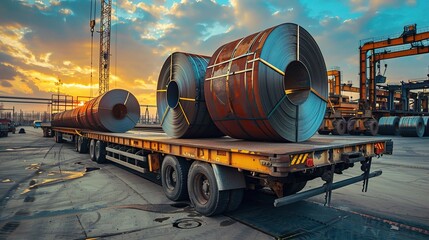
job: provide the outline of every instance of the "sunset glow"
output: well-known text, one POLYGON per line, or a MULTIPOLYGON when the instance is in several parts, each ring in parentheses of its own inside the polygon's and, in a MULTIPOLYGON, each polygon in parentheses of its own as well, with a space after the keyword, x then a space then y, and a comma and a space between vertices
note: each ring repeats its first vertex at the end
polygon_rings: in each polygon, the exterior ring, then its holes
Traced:
MULTIPOLYGON (((421 0, 393 1, 375 0, 356 0, 348 1, 330 0, 324 1, 294 0, 290 1, 276 0, 261 1, 253 0, 225 0, 221 1, 209 0, 184 0, 180 1, 164 0, 113 0, 110 85, 110 89, 121 88, 128 90, 134 94, 142 104, 155 104, 155 91, 160 69, 167 56, 175 51, 189 52, 210 56, 220 45, 238 38, 284 22, 294 22, 303 26, 314 36, 323 53, 328 67, 337 66, 341 68, 344 81, 352 81, 354 85, 358 86, 358 54, 359 40, 371 37, 400 34, 404 25, 416 23, 419 29, 429 25, 426 15, 429 8, 429 2, 421 0)), ((49 98, 59 90, 61 94, 80 96, 98 95, 98 56, 99 34, 94 32, 92 79, 91 85, 91 42, 89 26, 90 0, 24 0, 20 1, 2 0, 0 10, 0 96, 20 96, 49 98), (58 88, 56 84, 60 78, 62 83, 58 88)), ((389 83, 396 83, 408 79, 425 77, 428 72, 429 56, 420 55, 416 57, 410 57, 388 61, 389 67, 386 74, 389 83)), ((99 29, 99 13, 97 13, 96 31, 99 29)), ((21 106, 23 108, 34 109, 38 106, 21 106)), ((14 104, 4 103, 7 108, 14 104)), ((101 5, 97 2, 98 12, 101 5)))

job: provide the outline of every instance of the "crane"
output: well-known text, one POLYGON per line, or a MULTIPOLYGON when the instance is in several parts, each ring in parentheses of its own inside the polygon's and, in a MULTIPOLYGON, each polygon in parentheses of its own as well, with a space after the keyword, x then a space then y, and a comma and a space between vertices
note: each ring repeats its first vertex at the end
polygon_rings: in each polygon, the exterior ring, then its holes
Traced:
MULTIPOLYGON (((101 0, 100 21, 100 29, 99 31, 100 35, 99 58, 99 95, 101 95, 109 90, 110 59, 110 47, 111 25, 112 0, 101 0)), ((91 37, 92 39, 95 26, 95 12, 96 0, 94 0, 94 4, 91 0, 91 5, 90 16, 91 14, 90 25, 91 37), (95 10, 93 15, 92 10, 95 10)), ((92 41, 91 43, 91 67, 92 65, 92 41)), ((92 84, 92 70, 91 72, 91 86, 92 84)))
MULTIPOLYGON (((373 66, 375 66, 374 55, 376 55, 375 50, 383 48, 407 44, 411 44, 413 49, 409 51, 404 51, 397 53, 385 54, 384 57, 393 58, 414 55, 414 51, 418 51, 418 43, 424 40, 429 40, 429 31, 425 31, 418 33, 416 24, 404 26, 404 30, 400 37, 383 39, 378 41, 364 41, 359 48, 360 52, 360 109, 363 110, 369 110, 367 109, 375 110, 376 104, 375 70, 373 66), (368 52, 371 52, 370 60, 368 65, 367 58, 368 52), (367 71, 368 67, 370 70, 369 79, 367 76, 367 71)), ((378 60, 382 60, 380 56, 378 60)))
MULTIPOLYGON (((429 53, 429 46, 418 45, 416 46, 411 46, 411 48, 407 48, 397 49, 390 51, 384 51, 376 53, 371 56, 370 72, 374 72, 373 68, 382 60, 384 60, 403 57, 429 53)), ((406 107, 409 104, 405 102, 405 92, 402 92, 402 97, 399 93, 394 95, 400 95, 395 97, 389 92, 388 107, 387 105, 388 110, 394 110, 393 103, 393 98, 401 98, 404 100, 403 105, 404 111, 408 111, 406 107)), ((375 108, 373 110, 374 115, 378 118, 384 115, 383 111, 375 108)), ((375 82, 377 85, 377 77, 379 76, 375 76, 375 82)), ((377 93, 376 97, 380 96, 377 89, 377 93)), ((394 85, 391 85, 390 88, 395 88, 394 85)), ((403 86, 407 89, 407 84, 403 86)), ((395 89, 398 90, 400 89, 395 89)))
MULTIPOLYGON (((408 56, 423 53, 422 51, 414 54, 415 51, 419 51, 418 47, 421 42, 429 39, 429 31, 417 32, 417 25, 415 24, 404 26, 404 29, 401 35, 397 37, 391 38, 390 37, 376 40, 373 39, 361 41, 361 44, 359 48, 360 54, 360 87, 359 94, 360 96, 359 109, 356 113, 355 118, 350 119, 347 124, 348 133, 355 134, 365 133, 363 134, 373 135, 377 134, 378 128, 378 123, 373 114, 376 109, 377 98, 376 83, 376 73, 375 69, 376 63, 376 50, 388 47, 398 46, 407 44, 411 44, 411 48, 415 48, 413 50, 390 54, 386 53, 384 56, 385 59, 389 57, 392 58, 397 57, 408 56)), ((377 56, 378 61, 382 59, 381 56, 377 56)))

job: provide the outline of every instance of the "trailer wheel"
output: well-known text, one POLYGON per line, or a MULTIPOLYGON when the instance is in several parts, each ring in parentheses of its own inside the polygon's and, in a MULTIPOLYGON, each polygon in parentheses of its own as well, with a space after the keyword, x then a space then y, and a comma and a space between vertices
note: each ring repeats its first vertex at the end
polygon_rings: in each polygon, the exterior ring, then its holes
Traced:
POLYGON ((178 201, 187 199, 188 197, 187 178, 189 170, 190 165, 188 161, 183 158, 179 158, 171 155, 167 155, 163 160, 161 170, 161 177, 163 190, 165 194, 170 200, 174 201, 178 201))
POLYGON ((230 192, 228 191, 219 191, 214 173, 212 167, 209 165, 211 164, 195 161, 191 166, 188 177, 188 191, 190 200, 194 207, 195 207, 196 211, 206 216, 210 216, 223 213, 227 209, 229 200, 230 192))
POLYGON ((95 149, 96 141, 95 139, 91 139, 90 141, 89 148, 90 159, 93 161, 95 161, 96 160, 95 155, 95 149))
POLYGON ((377 135, 379 126, 378 127, 378 122, 374 119, 370 119, 365 122, 365 130, 364 135, 370 136, 374 136, 377 135))
POLYGON ((82 136, 78 136, 76 140, 75 139, 76 144, 76 148, 77 152, 82 153, 87 153, 88 151, 88 139, 82 136))
POLYGON ((333 135, 344 135, 346 132, 346 127, 347 129, 346 122, 344 119, 338 119, 333 122, 334 128, 332 132, 333 135))
POLYGON ((229 200, 227 207, 226 212, 230 212, 236 210, 240 205, 243 199, 244 194, 244 190, 242 187, 241 189, 237 189, 229 190, 230 193, 229 200))
POLYGON ((100 164, 105 163, 106 161, 106 144, 104 142, 97 140, 95 144, 95 161, 100 164))

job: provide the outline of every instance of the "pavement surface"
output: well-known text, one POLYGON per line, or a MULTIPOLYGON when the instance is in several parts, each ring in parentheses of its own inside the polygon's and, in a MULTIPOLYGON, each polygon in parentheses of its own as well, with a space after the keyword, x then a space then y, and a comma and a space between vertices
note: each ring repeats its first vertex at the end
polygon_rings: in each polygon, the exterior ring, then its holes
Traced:
MULTIPOLYGON (((287 206, 275 208, 271 205, 275 197, 268 191, 247 192, 242 206, 236 211, 229 214, 208 218, 200 215, 186 202, 175 203, 165 198, 158 180, 152 176, 143 176, 114 164, 97 164, 89 160, 88 154, 77 154, 72 143, 57 144, 50 138, 43 138, 41 129, 25 127, 26 134, 11 134, 6 138, 0 138, 0 239, 206 239, 376 239, 380 238, 395 239, 429 239, 429 138, 410 138, 394 137, 394 155, 373 160, 372 170, 382 169, 383 175, 370 180, 368 192, 361 193, 362 184, 359 183, 334 191, 330 208, 323 206, 325 196, 319 196, 287 206)), ((335 175, 335 181, 361 174, 358 165, 352 169, 346 170, 343 175, 335 175)), ((306 189, 318 187, 324 183, 320 180, 313 180, 307 184, 306 189)))

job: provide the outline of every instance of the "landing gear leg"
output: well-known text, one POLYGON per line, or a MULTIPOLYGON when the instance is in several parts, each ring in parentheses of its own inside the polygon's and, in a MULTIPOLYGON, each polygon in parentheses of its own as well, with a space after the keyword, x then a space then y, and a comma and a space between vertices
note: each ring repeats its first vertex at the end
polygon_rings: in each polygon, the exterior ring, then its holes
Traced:
POLYGON ((323 185, 326 186, 325 199, 324 207, 325 205, 330 206, 330 204, 332 196, 332 187, 333 179, 334 175, 335 165, 331 165, 331 170, 326 171, 321 177, 326 183, 323 185))

